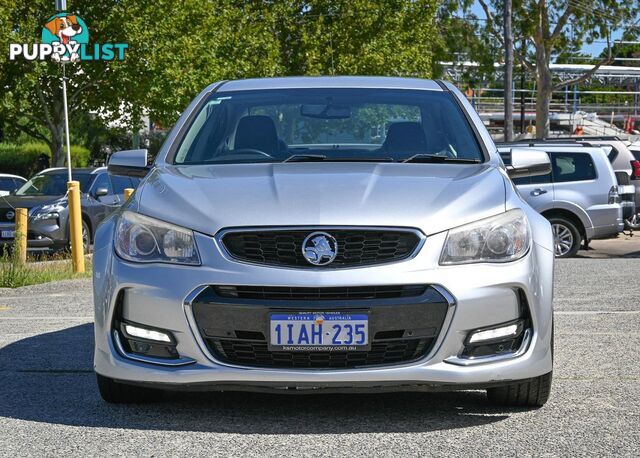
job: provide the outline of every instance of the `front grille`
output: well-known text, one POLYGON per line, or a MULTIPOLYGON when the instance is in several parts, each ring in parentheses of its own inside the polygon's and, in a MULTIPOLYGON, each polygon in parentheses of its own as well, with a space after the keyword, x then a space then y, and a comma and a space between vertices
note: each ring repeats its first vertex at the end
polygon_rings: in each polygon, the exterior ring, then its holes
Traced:
MULTIPOLYGON (((397 261, 410 257, 416 251, 421 239, 420 235, 412 230, 376 229, 327 229, 326 231, 337 240, 337 257, 326 267, 333 268, 365 266, 397 261)), ((318 268, 306 261, 302 253, 302 246, 305 239, 315 229, 275 230, 258 230, 230 232, 223 235, 222 242, 228 253, 236 259, 254 263, 278 266, 286 266, 302 268, 318 268)))
POLYGON ((258 286, 240 286, 226 285, 213 287, 216 294, 221 297, 260 300, 336 300, 371 299, 387 299, 420 296, 425 293, 427 285, 393 285, 377 286, 312 288, 308 287, 280 287, 258 286))
POLYGON ((14 210, 10 208, 5 208, 7 209, 0 209, 0 222, 7 222, 14 223, 15 221, 15 210, 14 210), (7 217, 7 213, 11 213, 11 218, 7 217))
POLYGON ((229 363, 257 367, 298 368, 349 368, 361 366, 381 365, 405 362, 417 359, 424 355, 431 347, 434 339, 408 339, 389 341, 373 341, 369 351, 361 351, 307 352, 303 351, 297 352, 269 351, 266 341, 237 340, 232 339, 206 339, 210 350, 222 360, 229 363))
POLYGON ((316 288, 312 287, 292 287, 212 285, 202 290, 191 302, 190 306, 199 333, 211 353, 216 359, 233 364, 257 367, 292 368, 340 368, 392 364, 412 361, 426 356, 442 331, 450 304, 437 288, 424 285, 389 285, 316 288), (371 349, 359 351, 269 351, 270 314, 296 311, 305 312, 368 312, 371 349))

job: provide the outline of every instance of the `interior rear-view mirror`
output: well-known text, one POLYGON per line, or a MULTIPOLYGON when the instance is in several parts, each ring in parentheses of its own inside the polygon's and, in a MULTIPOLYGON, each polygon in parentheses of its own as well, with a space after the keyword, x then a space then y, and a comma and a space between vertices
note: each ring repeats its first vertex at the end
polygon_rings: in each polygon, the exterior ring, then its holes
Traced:
POLYGON ((305 104, 300 106, 300 112, 301 116, 322 119, 347 119, 351 117, 351 110, 349 106, 341 106, 329 104, 305 104))

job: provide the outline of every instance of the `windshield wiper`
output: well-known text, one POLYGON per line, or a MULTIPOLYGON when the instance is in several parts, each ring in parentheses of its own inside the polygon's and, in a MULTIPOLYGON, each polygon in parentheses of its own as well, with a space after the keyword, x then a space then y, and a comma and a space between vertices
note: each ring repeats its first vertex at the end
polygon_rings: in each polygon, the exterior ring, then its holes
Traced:
POLYGON ((415 162, 418 163, 442 163, 446 162, 459 163, 478 163, 481 161, 477 159, 459 158, 453 158, 439 155, 427 154, 420 153, 403 160, 400 162, 407 163, 415 162))
POLYGON ((325 155, 317 154, 295 154, 282 161, 285 162, 319 162, 323 161, 328 162, 395 162, 393 158, 389 157, 374 158, 368 157, 329 157, 325 155))
POLYGON ((295 154, 290 156, 281 162, 308 162, 323 161, 327 159, 327 155, 315 154, 295 154))

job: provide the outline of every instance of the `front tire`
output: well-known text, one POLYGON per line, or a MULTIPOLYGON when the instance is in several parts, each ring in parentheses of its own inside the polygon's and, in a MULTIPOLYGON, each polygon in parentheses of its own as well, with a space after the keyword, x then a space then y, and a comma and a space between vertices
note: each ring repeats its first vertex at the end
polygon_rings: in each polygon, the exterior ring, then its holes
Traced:
POLYGON ((120 383, 110 378, 97 374, 96 373, 98 388, 101 396, 104 401, 115 404, 146 403, 157 401, 162 399, 162 391, 153 389, 120 383))
POLYGON ((512 407, 542 407, 548 400, 550 395, 552 379, 552 372, 543 375, 526 381, 493 388, 486 389, 489 402, 494 405, 512 407))
MULTIPOLYGON (((91 232, 87 222, 86 222, 84 218, 82 220, 82 236, 83 252, 86 256, 90 251, 91 245, 91 232)), ((71 242, 70 227, 69 229, 69 236, 67 248, 70 253, 72 250, 71 242)))
POLYGON ((83 218, 82 223, 82 235, 83 251, 85 254, 89 253, 91 240, 91 233, 88 224, 83 218))
POLYGON ((554 238, 554 251, 556 258, 566 258, 575 256, 580 247, 582 240, 580 233, 574 223, 568 219, 560 216, 553 216, 548 219, 552 226, 554 238))

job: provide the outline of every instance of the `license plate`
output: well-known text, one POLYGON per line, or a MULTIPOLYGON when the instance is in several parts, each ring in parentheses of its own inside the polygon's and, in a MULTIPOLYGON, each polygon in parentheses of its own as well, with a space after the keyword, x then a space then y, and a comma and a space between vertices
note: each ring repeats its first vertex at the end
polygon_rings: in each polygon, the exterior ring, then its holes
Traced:
POLYGON ((370 347, 369 343, 368 314, 364 312, 345 313, 341 312, 296 312, 292 313, 275 313, 270 315, 270 342, 269 349, 273 351, 347 351, 368 350, 370 347))
POLYGON ((0 234, 1 237, 4 238, 15 238, 15 230, 2 230, 0 234))

